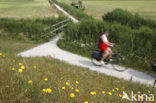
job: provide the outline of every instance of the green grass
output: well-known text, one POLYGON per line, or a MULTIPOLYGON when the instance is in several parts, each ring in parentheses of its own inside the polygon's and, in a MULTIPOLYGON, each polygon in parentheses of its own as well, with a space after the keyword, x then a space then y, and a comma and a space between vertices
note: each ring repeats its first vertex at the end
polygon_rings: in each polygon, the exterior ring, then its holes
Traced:
POLYGON ((18 53, 23 52, 25 50, 27 50, 31 48, 40 45, 38 44, 37 44, 32 41, 26 40, 28 41, 23 41, 15 39, 11 39, 5 38, 2 39, 1 37, 0 42, 1 46, 0 44, 0 50, 3 50, 3 52, 14 55, 18 53))
POLYGON ((10 18, 36 18, 53 17, 59 17, 57 16, 62 15, 61 13, 57 11, 57 9, 52 5, 51 7, 50 5, 48 1, 49 0, 0 0, 0 15, 1 13, 0 17, 3 18, 5 17, 10 18))
MULTIPOLYGON (((151 1, 147 0, 85 0, 84 2, 85 8, 86 6, 85 12, 90 15, 98 19, 102 19, 101 16, 102 16, 106 13, 113 10, 113 9, 118 8, 126 9, 132 12, 133 13, 138 13, 142 16, 146 18, 148 18, 156 20, 156 0, 149 0, 151 1)), ((58 0, 64 2, 68 4, 69 4, 73 1, 76 1, 74 0, 58 0)))
MULTIPOLYGON (((67 18, 63 16, 58 17, 60 18, 45 18, 29 19, 23 19, 7 18, 0 18, 0 37, 15 38, 17 38, 23 40, 32 40, 38 43, 45 42, 46 42, 52 39, 56 34, 57 33, 50 33, 51 29, 52 30, 54 29, 52 28, 46 31, 43 31, 43 29, 48 27, 65 19, 67 18)), ((58 32, 60 32, 59 30, 58 32)))
MULTIPOLYGON (((136 28, 138 29, 133 29, 128 26, 115 23, 108 22, 98 21, 95 19, 86 19, 82 18, 80 23, 78 24, 69 25, 65 31, 65 34, 62 40, 60 40, 58 44, 60 48, 64 49, 71 52, 85 56, 90 58, 93 50, 97 49, 97 45, 99 37, 98 35, 104 32, 105 29, 110 29, 110 34, 112 35, 109 40, 119 45, 120 45, 118 51, 123 55, 128 57, 129 62, 128 66, 134 69, 153 74, 153 72, 151 69, 151 63, 155 58, 154 59, 155 51, 154 39, 155 37, 155 29, 151 29, 147 27, 142 27, 145 25, 137 25, 149 19, 144 19, 140 16, 142 18, 139 18, 140 23, 138 21, 136 28), (148 42, 150 37, 150 39, 151 44, 148 42), (148 40, 145 36, 149 36, 148 40), (88 20, 88 22, 84 22, 88 20), (150 32, 152 35, 150 36, 150 32), (134 41, 131 39, 135 39, 134 41), (142 44, 141 40, 143 40, 142 44), (149 50, 151 50, 150 54, 149 50), (143 35, 145 35, 144 36, 140 36, 143 35), (139 38, 142 37, 144 38, 139 38), (80 46, 83 45, 85 46, 80 46)), ((135 23, 131 23, 131 26, 135 26, 132 24, 136 23, 136 16, 135 19, 129 21, 135 23)), ((72 8, 64 8, 66 9, 70 9, 74 10, 72 8)), ((70 7, 72 7, 68 5, 69 1, 68 0, 67 5, 70 7)), ((119 18, 119 23, 121 22, 120 19, 120 15, 119 18)), ((125 15, 125 18, 127 18, 128 15, 125 15)), ((125 19, 125 24, 127 23, 125 19)), ((114 17, 115 19, 115 14, 114 17)), ((151 23, 150 21, 149 24, 151 23)))
MULTIPOLYGON (((36 38, 31 40, 31 37, 25 37, 24 33, 31 36, 38 35, 38 30, 43 29, 39 26, 43 27, 52 23, 57 20, 52 21, 52 19, 36 20, 9 20, 5 20, 1 19, 0 38, 0 103, 52 103, 50 102, 57 103, 82 103, 87 100, 90 103, 130 103, 125 100, 121 101, 121 97, 118 97, 120 93, 122 96, 122 91, 126 91, 129 95, 133 90, 135 94, 140 91, 141 94, 146 93, 146 94, 155 93, 152 88, 138 83, 133 83, 130 81, 126 81, 122 79, 119 79, 99 73, 90 71, 86 68, 83 68, 67 64, 67 63, 48 57, 24 58, 17 56, 18 53, 31 48, 40 45, 36 43, 36 38), (53 91, 50 93, 46 93, 41 90, 49 88, 53 91), (97 93, 94 96, 89 93, 94 90, 97 93), (70 97, 70 93, 74 93, 76 97, 72 98, 70 97), (70 82, 70 86, 66 86, 66 82, 70 82), (75 93, 75 89, 79 89, 79 93, 75 93), (65 87, 66 89, 62 91, 62 87, 65 87), (22 72, 18 72, 23 67, 22 72), (78 80, 79 84, 74 83, 78 80), (33 30, 32 31, 32 27, 37 29, 33 30), (100 93, 105 90, 104 94, 100 93), (47 77, 47 81, 43 80, 47 77), (31 79, 32 83, 28 83, 31 79), (107 94, 112 92, 112 95, 107 94), (15 68, 15 70, 12 69, 15 68), (119 88, 119 90, 116 89, 119 88)), ((6 0, 0 0, 0 17, 28 18, 36 18, 48 16, 55 16, 56 11, 53 12, 49 11, 49 6, 45 5, 43 8, 43 4, 48 1, 38 0, 6 0)))
POLYGON ((118 46, 117 50, 113 50, 113 52, 116 51, 122 55, 127 57, 129 61, 128 64, 124 64, 133 69, 134 69, 145 72, 154 74, 153 73, 151 69, 151 63, 155 58, 155 45, 152 44, 154 44, 156 35, 155 36, 155 31, 146 27, 146 28, 135 29, 131 29, 130 27, 116 23, 111 23, 105 22, 98 20, 92 19, 90 20, 83 20, 78 24, 72 24, 68 25, 66 31, 65 29, 65 34, 62 39, 59 40, 58 45, 61 48, 74 53, 91 58, 92 51, 99 49, 97 48, 99 37, 99 35, 103 33, 105 29, 109 28, 110 32, 110 36, 108 37, 110 41, 116 43, 117 47, 118 46), (151 43, 147 42, 150 40, 151 43))
POLYGON ((16 102, 23 103, 48 103, 55 102, 62 103, 66 102, 71 103, 82 103, 85 101, 97 103, 104 103, 102 102, 109 103, 130 103, 126 100, 121 102, 121 97, 119 97, 119 94, 122 94, 122 91, 126 91, 129 94, 132 90, 136 93, 140 92, 149 94, 149 92, 154 93, 151 88, 145 86, 138 83, 132 83, 131 81, 127 81, 108 76, 95 72, 89 71, 88 69, 70 65, 61 61, 55 59, 43 57, 28 58, 16 57, 15 55, 19 52, 32 47, 36 45, 31 42, 22 42, 18 40, 6 40, 0 39, 0 52, 7 57, 0 56, 0 89, 1 87, 0 94, 0 102, 5 103, 18 103, 16 102), (42 90, 48 88, 52 89, 52 93, 44 93, 42 90), (25 68, 20 74, 18 71, 21 67, 20 62, 25 68), (70 97, 70 93, 74 93, 76 97, 72 98, 70 97), (90 92, 95 91, 97 95, 91 95, 90 92), (75 93, 75 88, 79 89, 79 93, 75 93), (70 82, 70 86, 66 86, 66 82, 70 82), (27 83, 30 80, 32 80, 32 84, 27 83), (63 86, 65 86, 66 90, 62 90, 63 86), (100 92, 104 91, 107 93, 103 94, 100 92), (74 83, 78 80, 79 84, 74 83), (111 91, 112 95, 107 94, 111 91), (47 77, 47 81, 43 80, 47 77), (117 92, 116 88, 120 88, 117 92), (35 70, 34 66, 38 67, 35 70), (13 67, 16 70, 12 70, 13 67))

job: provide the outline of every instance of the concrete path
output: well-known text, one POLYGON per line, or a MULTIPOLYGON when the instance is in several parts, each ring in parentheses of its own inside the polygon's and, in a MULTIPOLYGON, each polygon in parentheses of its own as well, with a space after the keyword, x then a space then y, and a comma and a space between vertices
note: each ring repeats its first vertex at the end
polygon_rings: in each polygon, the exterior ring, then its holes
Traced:
POLYGON ((141 83, 149 85, 153 85, 154 79, 154 78, 149 75, 146 74, 135 70, 129 69, 123 72, 119 72, 113 69, 111 65, 107 65, 104 67, 99 67, 95 66, 92 64, 90 59, 74 54, 60 49, 57 45, 57 41, 59 40, 59 35, 49 42, 34 48, 19 54, 19 55, 23 57, 27 57, 44 56, 49 56, 49 55, 54 58, 65 61, 70 64, 77 65, 77 66, 86 67, 90 69, 91 70, 106 74, 107 75, 113 76, 118 78, 122 78, 126 80, 131 80, 135 82, 137 81, 141 83))
POLYGON ((54 4, 55 7, 62 12, 71 19, 74 23, 78 23, 79 21, 75 18, 72 16, 62 8, 58 5, 56 4, 54 4))
MULTIPOLYGON (((17 55, 19 55, 23 57, 27 57, 44 56, 49 56, 49 55, 54 58, 65 61, 70 64, 79 66, 84 67, 86 67, 93 71, 95 71, 119 78, 122 78, 126 80, 131 80, 135 82, 139 82, 143 84, 152 85, 153 85, 154 79, 153 77, 142 72, 136 71, 137 70, 127 69, 127 70, 123 72, 119 72, 113 69, 112 66, 108 65, 107 65, 104 67, 99 67, 95 66, 92 64, 90 59, 84 57, 68 52, 61 49, 57 46, 57 41, 59 40, 60 36, 58 36, 51 40, 51 41, 37 47, 31 49, 27 51, 23 52, 17 55)), ((71 19, 74 21, 72 22, 78 23, 78 20, 77 20, 73 17, 70 15, 59 6, 55 4, 56 7, 71 19)))

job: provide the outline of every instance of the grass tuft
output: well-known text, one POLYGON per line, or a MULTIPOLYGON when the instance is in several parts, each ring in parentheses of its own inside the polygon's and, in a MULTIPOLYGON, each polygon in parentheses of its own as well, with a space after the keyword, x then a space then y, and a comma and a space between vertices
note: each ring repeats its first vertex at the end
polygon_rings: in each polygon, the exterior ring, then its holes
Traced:
MULTIPOLYGON (((15 51, 16 55, 16 48, 12 48, 9 45, 6 52, 3 48, 0 49, 0 53, 7 56, 4 57, 0 54, 0 85, 1 89, 0 94, 0 98, 1 102, 14 103, 20 102, 24 103, 37 102, 45 103, 56 102, 62 103, 66 102, 71 103, 82 103, 86 101, 91 102, 112 102, 121 103, 121 99, 123 95, 121 91, 126 91, 129 95, 133 91, 137 94, 139 90, 142 93, 151 94, 155 94, 151 87, 147 87, 138 83, 132 83, 131 81, 127 81, 104 75, 97 72, 93 72, 88 69, 70 65, 61 61, 55 59, 44 57, 27 58, 17 57, 9 51, 15 51), (47 80, 44 79, 47 78, 47 80)), ((7 44, 7 40, 0 44, 0 48, 7 44)), ((18 41, 14 41, 12 44, 13 45, 19 42, 18 41)), ((129 101, 123 100, 122 102, 127 102, 129 101)), ((25 46, 28 44, 24 42, 25 46)), ((16 46, 19 47, 21 46, 16 46)))

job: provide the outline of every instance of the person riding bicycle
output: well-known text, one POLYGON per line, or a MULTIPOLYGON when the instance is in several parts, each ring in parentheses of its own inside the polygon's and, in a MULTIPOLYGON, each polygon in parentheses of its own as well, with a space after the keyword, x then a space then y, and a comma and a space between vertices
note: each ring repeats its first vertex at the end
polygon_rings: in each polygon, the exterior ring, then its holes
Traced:
POLYGON ((105 30, 104 34, 102 34, 101 33, 99 42, 98 47, 103 53, 102 59, 100 61, 101 65, 105 65, 105 64, 104 60, 108 57, 110 59, 111 59, 112 51, 110 47, 111 45, 113 48, 114 44, 115 43, 110 43, 107 38, 109 35, 109 30, 105 30))

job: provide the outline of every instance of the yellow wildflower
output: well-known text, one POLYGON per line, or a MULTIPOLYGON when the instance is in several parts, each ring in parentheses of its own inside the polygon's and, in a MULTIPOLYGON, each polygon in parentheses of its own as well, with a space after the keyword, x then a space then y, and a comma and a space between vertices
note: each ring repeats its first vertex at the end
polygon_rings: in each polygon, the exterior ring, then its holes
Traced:
POLYGON ((25 67, 23 66, 21 66, 21 69, 25 69, 25 67))
POLYGON ((123 95, 119 94, 119 97, 123 97, 123 95))
POLYGON ((66 85, 69 86, 70 86, 70 82, 66 82, 66 85))
POLYGON ((152 93, 149 91, 148 89, 148 93, 152 93))
POLYGON ((75 97, 75 94, 74 93, 70 93, 70 97, 73 98, 75 97))
POLYGON ((79 84, 78 80, 77 82, 76 80, 76 84, 79 84))
POLYGON ((84 103, 88 103, 88 101, 84 101, 84 103))
POLYGON ((43 92, 47 92, 46 89, 42 89, 43 92))
POLYGON ((120 88, 116 88, 117 92, 119 89, 120 88))
POLYGON ((71 87, 72 91, 74 88, 75 87, 71 87))
POLYGON ((102 94, 105 94, 105 91, 102 91, 102 94))
POLYGON ((4 58, 7 56, 3 55, 3 59, 4 58))
POLYGON ((107 94, 112 95, 112 93, 110 92, 107 94))
POLYGON ((0 53, 0 57, 2 54, 3 53, 0 53))
POLYGON ((20 67, 22 64, 23 63, 19 63, 20 67))
POLYGON ((45 81, 49 80, 47 79, 49 78, 44 78, 45 81))
POLYGON ((139 96, 140 99, 142 99, 142 96, 139 96))
POLYGON ((149 101, 150 98, 151 97, 147 97, 149 101))
POLYGON ((22 69, 18 69, 18 73, 19 71, 20 73, 24 71, 22 69))
POLYGON ((28 84, 32 84, 32 80, 30 80, 29 79, 28 84))
POLYGON ((80 89, 75 89, 75 93, 76 91, 78 94, 79 90, 80 89))
POLYGON ((92 91, 89 93, 92 95, 96 95, 96 92, 92 91))
POLYGON ((64 86, 63 85, 62 90, 65 90, 67 88, 64 86))
POLYGON ((116 90, 112 89, 112 93, 113 92, 116 90))
POLYGON ((34 66, 32 67, 35 69, 38 67, 34 66))
POLYGON ((10 69, 13 71, 16 69, 14 68, 10 69))
POLYGON ((46 91, 47 93, 51 93, 53 91, 49 88, 47 88, 46 91))

